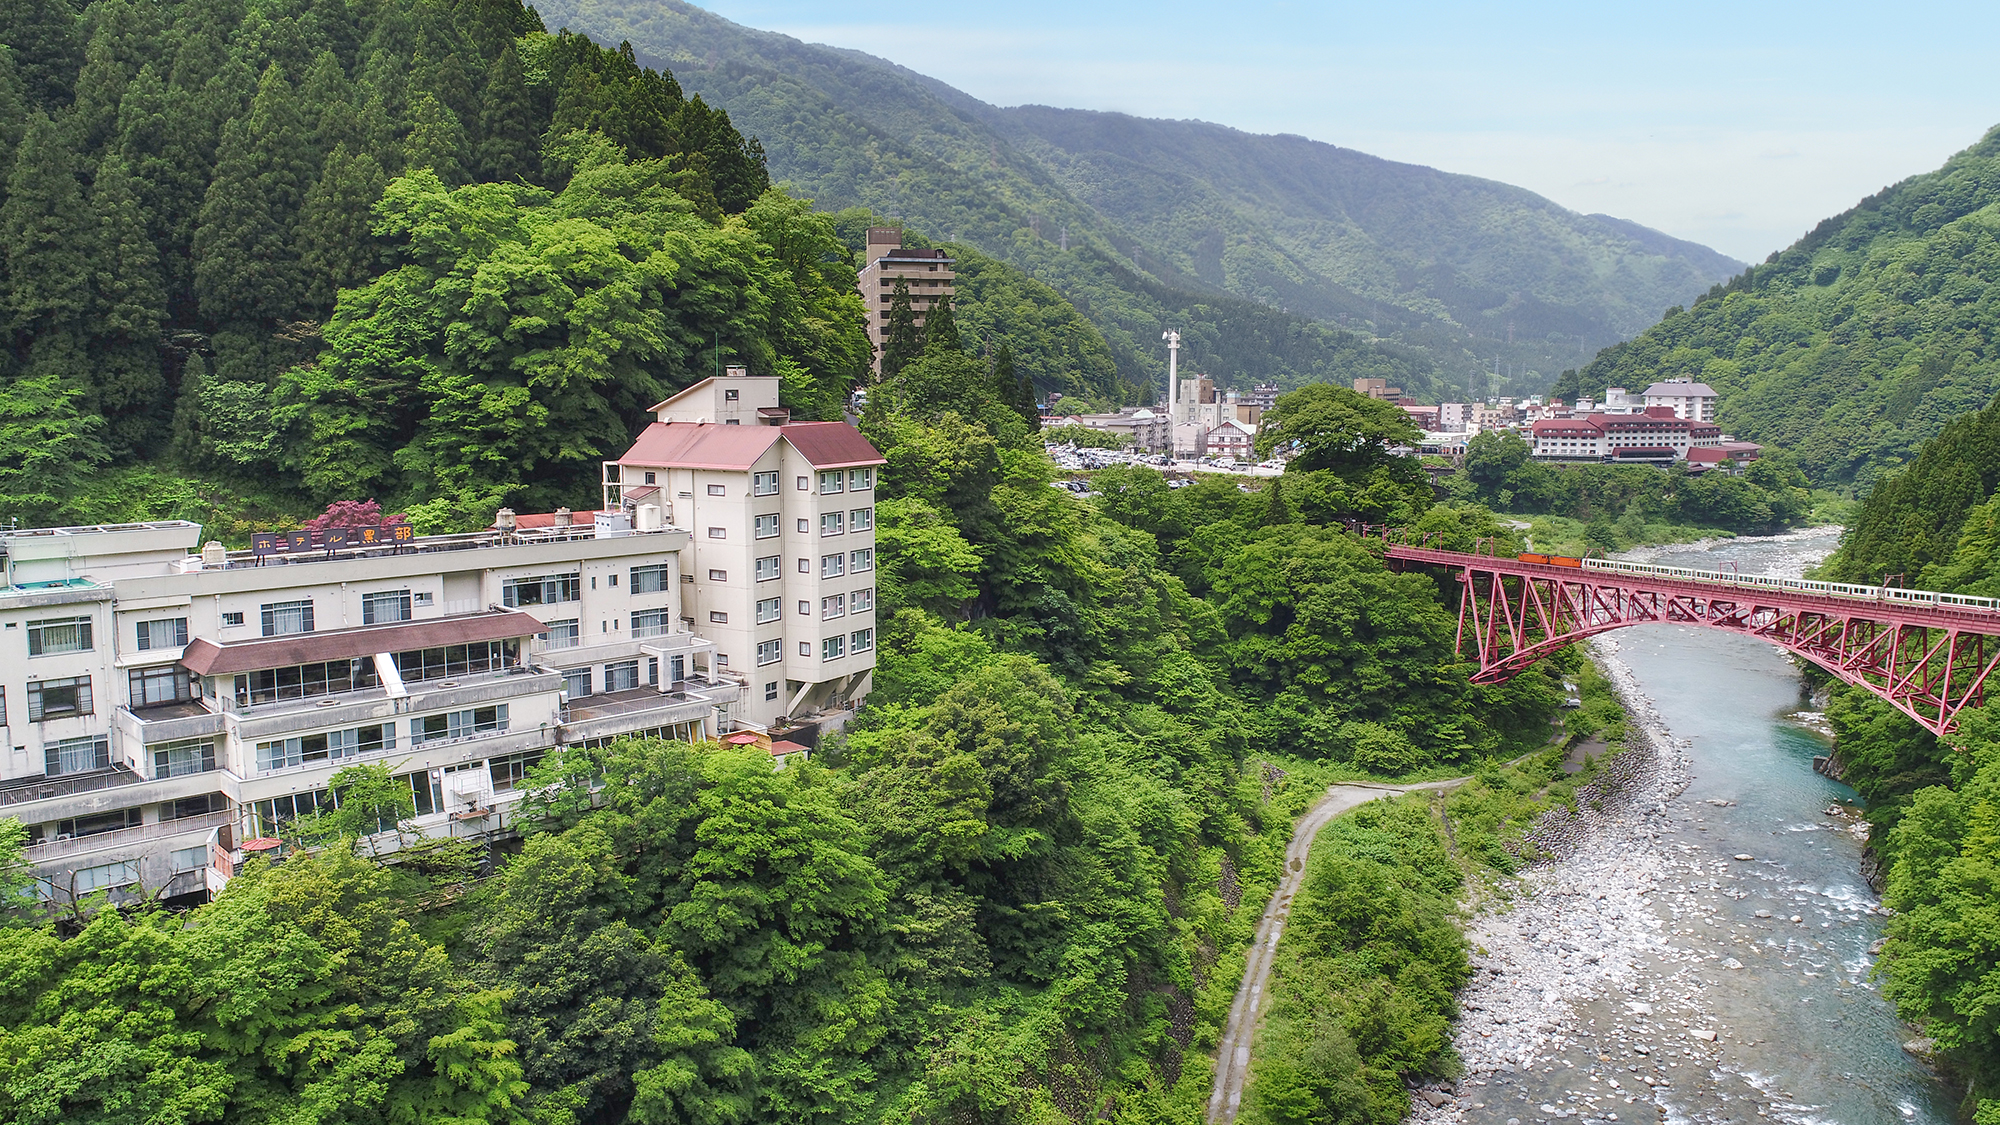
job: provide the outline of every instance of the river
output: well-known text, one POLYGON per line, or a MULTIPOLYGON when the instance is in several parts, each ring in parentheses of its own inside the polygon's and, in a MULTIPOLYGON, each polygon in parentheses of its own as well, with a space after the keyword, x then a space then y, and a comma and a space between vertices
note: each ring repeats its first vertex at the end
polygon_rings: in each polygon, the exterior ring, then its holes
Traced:
MULTIPOLYGON (((1522 1125, 1532 1122, 1789 1122, 1798 1125, 1949 1124, 1956 1099, 1899 1045, 1914 1034, 1897 1022, 1869 972, 1884 916, 1858 871, 1862 839, 1854 791, 1812 772, 1811 760, 1828 746, 1796 668, 1772 645, 1718 631, 1663 625, 1622 631, 1594 643, 1597 654, 1634 701, 1659 757, 1631 804, 1598 815, 1593 838, 1578 853, 1528 875, 1516 899, 1491 906, 1469 925, 1478 973, 1467 990, 1456 1042, 1468 1073, 1436 1091, 1454 1095, 1446 1105, 1418 1104, 1414 1122, 1522 1125)), ((1754 573, 1795 575, 1825 555, 1836 539, 1825 531, 1646 551, 1645 561, 1754 573)))

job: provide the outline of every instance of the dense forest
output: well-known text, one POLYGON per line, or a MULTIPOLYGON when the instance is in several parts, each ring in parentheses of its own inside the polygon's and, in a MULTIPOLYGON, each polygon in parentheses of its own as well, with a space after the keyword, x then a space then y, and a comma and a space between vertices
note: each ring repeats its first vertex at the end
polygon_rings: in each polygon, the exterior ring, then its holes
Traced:
MULTIPOLYGON (((1407 421, 1390 406, 1324 387, 1284 397, 1276 414, 1307 450, 1293 470, 1256 493, 1219 478, 1176 489, 1147 468, 1108 470, 1093 501, 1049 486, 1055 472, 1002 361, 976 354, 947 312, 874 390, 862 427, 888 458, 878 508, 882 637, 875 691, 856 725, 797 768, 708 745, 634 741, 552 754, 531 775, 519 850, 487 862, 466 843, 414 840, 385 865, 356 839, 414 814, 382 766, 343 770, 337 811, 296 826, 288 859, 248 869, 213 903, 183 915, 89 905, 50 924, 17 912, 0 927, 0 1119, 27 1122, 209 1121, 856 1122, 928 1120, 1197 1122, 1207 1099, 1210 1049, 1296 815, 1319 794, 1318 775, 1473 770, 1547 744, 1563 669, 1551 664, 1495 688, 1469 685, 1434 576, 1390 573, 1372 544, 1343 531, 1346 518, 1403 521, 1461 543, 1503 531, 1479 508, 1434 503, 1425 477, 1386 448, 1407 421)), ((1403 1078, 1447 1067, 1450 965, 1465 955, 1448 927, 1428 938, 1439 972, 1394 979, 1423 1005, 1369 1009, 1368 1024, 1397 1047, 1313 1060, 1312 1082, 1369 1084, 1372 1121, 1403 1112, 1403 1078)), ((1400 909, 1407 891, 1378 881, 1344 891, 1342 909, 1400 909)), ((411 208, 487 198, 407 177, 411 208)))
MULTIPOLYGON (((2000 969, 1992 934, 2000 931, 2000 882, 1993 825, 2000 822, 2000 717, 1990 703, 1963 713, 1954 736, 1941 741, 1866 691, 1834 683, 1828 712, 1846 779, 1868 801, 1872 877, 1893 912, 1881 964, 1885 992, 1902 1016, 1923 1028, 1967 1090, 1964 1112, 1983 1124, 2000 1120, 2000 1025, 1991 1002, 1992 983, 2000 969)), ((1816 573, 1821 577, 1874 584, 1895 575, 1908 586, 1992 596, 2000 593, 2000 403, 1952 422, 1919 449, 1907 467, 1876 485, 1836 552, 1816 573)))
POLYGON ((1658 379, 1682 377, 1704 380, 1721 393, 1718 420, 1738 437, 1792 449, 1816 483, 1870 485, 1904 463, 1951 420, 1979 409, 2000 390, 2000 187, 2000 130, 1995 130, 1935 171, 1900 182, 1821 224, 1797 243, 1667 316, 1651 329, 1559 378, 1552 393, 1565 399, 1618 384, 1634 390, 1658 379))
POLYGON ((1259 137, 1197 122, 1169 122, 1032 107, 998 108, 886 60, 747 28, 680 1, 556 0, 540 9, 551 23, 631 42, 763 139, 774 176, 830 207, 866 207, 1019 267, 1063 293, 1102 330, 1128 383, 1157 383, 1165 367, 1157 326, 1172 322, 1184 333, 1183 361, 1227 381, 1340 382, 1373 374, 1435 399, 1539 392, 1550 374, 1639 329, 1741 267, 1713 252, 1611 217, 1576 215, 1516 187, 1389 161, 1295 137, 1259 137))

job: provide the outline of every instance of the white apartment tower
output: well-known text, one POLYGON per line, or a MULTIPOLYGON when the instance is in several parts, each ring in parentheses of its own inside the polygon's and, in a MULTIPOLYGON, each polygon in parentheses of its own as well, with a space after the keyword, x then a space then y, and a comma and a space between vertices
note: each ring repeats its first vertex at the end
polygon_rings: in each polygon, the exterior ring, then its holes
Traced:
POLYGON ((779 380, 730 367, 728 375, 700 382, 653 407, 656 418, 618 460, 604 463, 604 508, 643 510, 657 506, 660 522, 688 529, 682 566, 688 627, 714 642, 717 664, 746 679, 747 689, 733 720, 765 730, 814 715, 832 729, 871 688, 876 644, 874 499, 881 454, 845 422, 790 422, 778 404, 779 380))
MULTIPOLYGON (((287 845, 292 821, 330 804, 329 779, 347 765, 381 762, 411 787, 417 832, 474 838, 507 831, 525 770, 552 748, 634 734, 693 739, 727 734, 744 682, 724 669, 714 644, 690 629, 680 566, 690 535, 657 522, 634 530, 623 510, 577 522, 566 514, 516 521, 506 512, 489 532, 416 538, 399 526, 257 536, 252 550, 230 552, 213 543, 194 555, 202 528, 187 522, 39 529, 0 533, 6 575, 0 594, 0 814, 28 826, 28 854, 50 899, 63 902, 97 891, 178 898, 214 893, 250 854, 287 845)), ((406 838, 399 831, 372 843, 392 850, 406 838)))

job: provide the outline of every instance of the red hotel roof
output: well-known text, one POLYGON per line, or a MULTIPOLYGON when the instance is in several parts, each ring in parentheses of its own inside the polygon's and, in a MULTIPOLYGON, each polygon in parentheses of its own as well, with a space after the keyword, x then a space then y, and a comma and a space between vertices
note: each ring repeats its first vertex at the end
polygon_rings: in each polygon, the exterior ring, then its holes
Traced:
POLYGON ((884 464, 886 459, 856 430, 844 422, 803 422, 772 426, 738 426, 715 423, 657 422, 649 424, 619 461, 623 463, 666 467, 747 471, 782 437, 815 467, 825 469, 884 464))
POLYGON ((251 639, 223 644, 197 637, 186 647, 180 663, 199 675, 215 675, 443 646, 531 636, 547 628, 530 614, 503 609, 423 621, 251 639))

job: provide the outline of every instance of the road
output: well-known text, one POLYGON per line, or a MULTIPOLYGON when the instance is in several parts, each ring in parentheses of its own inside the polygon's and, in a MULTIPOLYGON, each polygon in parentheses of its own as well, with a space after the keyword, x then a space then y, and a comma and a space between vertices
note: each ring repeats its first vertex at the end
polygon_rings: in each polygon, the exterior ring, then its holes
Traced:
POLYGON ((1217 1050, 1218 1065, 1207 1116, 1208 1125, 1229 1125, 1237 1115, 1249 1071, 1252 1041, 1261 1019, 1266 989, 1282 932, 1293 898, 1303 882, 1306 856, 1317 833, 1334 818, 1381 796, 1420 790, 1446 790, 1464 783, 1468 777, 1409 785, 1341 784, 1330 787, 1325 797, 1301 819, 1286 852, 1285 870, 1261 919, 1252 944, 1247 952, 1244 976, 1232 1004, 1217 1050))

